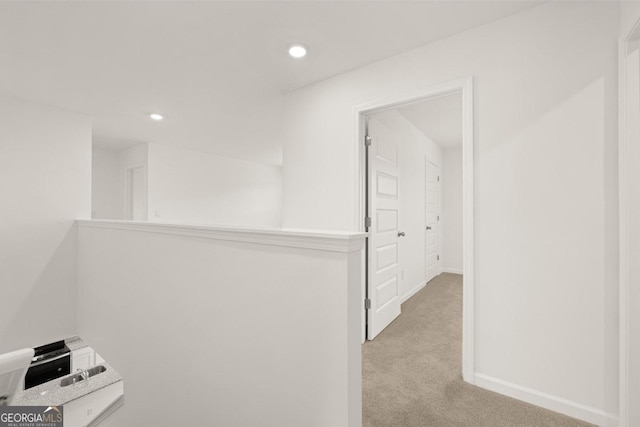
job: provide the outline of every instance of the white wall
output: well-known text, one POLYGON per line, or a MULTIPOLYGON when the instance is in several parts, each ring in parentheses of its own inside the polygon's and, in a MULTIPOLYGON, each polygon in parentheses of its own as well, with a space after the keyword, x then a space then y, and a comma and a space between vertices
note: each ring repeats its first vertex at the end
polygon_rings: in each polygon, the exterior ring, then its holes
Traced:
POLYGON ((442 226, 443 246, 442 267, 443 271, 453 273, 462 274, 463 268, 463 235, 462 230, 463 226, 462 219, 462 192, 463 188, 462 179, 462 148, 450 148, 443 151, 442 182, 441 186, 442 192, 442 226))
POLYGON ((119 152, 99 148, 94 146, 92 150, 92 218, 105 219, 123 219, 123 189, 120 181, 119 170, 119 152))
POLYGON ((395 109, 374 114, 375 119, 380 121, 398 138, 399 146, 399 192, 400 204, 399 229, 407 234, 399 240, 400 288, 400 300, 404 302, 425 284, 426 265, 425 244, 425 157, 434 163, 440 166, 442 162, 442 150, 395 109))
POLYGON ((43 344, 76 334, 76 239, 75 218, 89 218, 91 205, 91 128, 88 120, 65 112, 15 99, 0 97, 0 224, 0 353, 19 348, 43 344))
POLYGON ((180 425, 206 426, 359 427, 361 423, 360 285, 363 258, 364 236, 325 235, 315 236, 273 232, 238 232, 199 227, 183 227, 149 224, 128 226, 91 222, 79 225, 79 275, 78 318, 79 332, 125 379, 126 404, 114 416, 114 426, 174 426, 178 418, 180 425))
POLYGON ((354 107, 465 76, 475 76, 475 233, 476 274, 475 305, 475 369, 486 388, 506 383, 502 391, 530 400, 542 395, 542 404, 598 422, 617 412, 618 367, 617 218, 616 42, 619 20, 617 4, 589 2, 552 2, 292 92, 285 98, 284 149, 284 226, 353 230, 358 200, 357 152, 354 140, 354 107))
POLYGON ((281 224, 282 194, 281 167, 215 156, 207 153, 186 150, 158 144, 149 144, 149 165, 148 188, 149 220, 156 222, 169 222, 199 224, 214 224, 279 228, 281 224))

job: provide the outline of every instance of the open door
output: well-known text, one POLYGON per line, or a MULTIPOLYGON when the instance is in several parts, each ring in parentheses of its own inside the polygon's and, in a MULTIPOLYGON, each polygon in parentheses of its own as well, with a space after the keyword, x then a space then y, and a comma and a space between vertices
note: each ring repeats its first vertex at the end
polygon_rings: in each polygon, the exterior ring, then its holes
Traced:
POLYGON ((370 341, 376 336, 400 314, 398 248, 398 240, 401 234, 398 229, 399 219, 399 187, 398 142, 390 131, 383 123, 372 116, 368 119, 367 151, 368 177, 368 216, 370 220, 368 245, 367 316, 367 337, 370 341))

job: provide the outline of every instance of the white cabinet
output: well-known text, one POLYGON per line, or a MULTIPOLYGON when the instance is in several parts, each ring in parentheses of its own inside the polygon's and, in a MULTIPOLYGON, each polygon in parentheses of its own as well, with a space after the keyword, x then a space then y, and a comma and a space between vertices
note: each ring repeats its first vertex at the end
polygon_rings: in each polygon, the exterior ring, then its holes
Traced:
POLYGON ((105 361, 96 351, 95 353, 95 365, 99 365, 105 363, 105 361))
POLYGON ((87 346, 87 347, 80 348, 72 351, 71 370, 73 372, 80 370, 88 369, 96 365, 99 365, 105 363, 105 360, 91 347, 87 346))
POLYGON ((95 359, 95 351, 90 347, 84 347, 73 351, 72 352, 71 371, 74 372, 78 370, 83 370, 88 369, 96 364, 95 359))
POLYGON ((64 404, 64 423, 65 427, 82 427, 98 425, 102 421, 107 418, 123 404, 123 393, 124 395, 123 381, 119 381, 110 385, 67 403, 64 404))

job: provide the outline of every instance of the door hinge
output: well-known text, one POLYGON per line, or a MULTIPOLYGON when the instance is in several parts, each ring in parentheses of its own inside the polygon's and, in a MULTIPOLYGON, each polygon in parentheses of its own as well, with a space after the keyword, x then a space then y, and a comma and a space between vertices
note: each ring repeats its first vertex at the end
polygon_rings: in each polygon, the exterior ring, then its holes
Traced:
POLYGON ((439 215, 438 217, 437 215, 437 221, 441 220, 440 219, 439 215))
POLYGON ((438 254, 437 256, 437 260, 439 261, 440 260, 440 256, 438 254))
POLYGON ((370 135, 367 135, 365 138, 365 146, 370 146, 372 142, 372 139, 370 135))
POLYGON ((367 299, 369 298, 365 299, 365 309, 371 309, 372 304, 371 303, 371 299, 367 299))
POLYGON ((372 221, 371 217, 365 217, 365 227, 367 228, 371 227, 372 223, 372 221))
POLYGON ((440 177, 438 175, 437 179, 438 183, 440 181, 440 177))

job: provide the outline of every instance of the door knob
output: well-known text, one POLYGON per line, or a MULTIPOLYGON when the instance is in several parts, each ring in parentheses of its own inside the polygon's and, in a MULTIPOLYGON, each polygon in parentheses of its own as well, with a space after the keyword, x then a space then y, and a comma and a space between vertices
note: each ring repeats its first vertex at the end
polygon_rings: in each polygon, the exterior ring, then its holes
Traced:
POLYGON ((431 230, 432 228, 433 227, 427 226, 426 225, 426 230, 431 230))
POLYGON ((405 232, 398 232, 398 237, 403 237, 405 236, 405 232))

